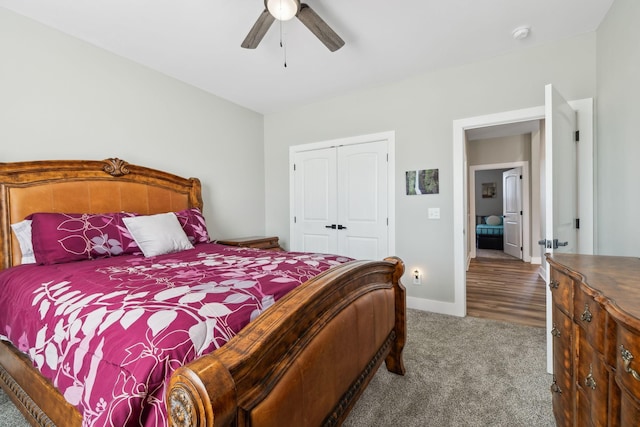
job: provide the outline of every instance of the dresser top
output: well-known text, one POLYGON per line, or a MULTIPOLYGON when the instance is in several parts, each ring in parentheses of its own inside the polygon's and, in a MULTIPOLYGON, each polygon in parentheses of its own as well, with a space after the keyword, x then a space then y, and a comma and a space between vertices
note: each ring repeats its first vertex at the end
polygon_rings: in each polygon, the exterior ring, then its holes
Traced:
MULTIPOLYGON (((600 292, 614 307, 621 311, 620 315, 626 315, 640 319, 640 258, 630 257, 604 256, 568 254, 547 255, 547 259, 555 268, 563 270, 571 276, 587 285, 594 290, 600 292)), ((606 300, 600 302, 606 304, 606 300)))

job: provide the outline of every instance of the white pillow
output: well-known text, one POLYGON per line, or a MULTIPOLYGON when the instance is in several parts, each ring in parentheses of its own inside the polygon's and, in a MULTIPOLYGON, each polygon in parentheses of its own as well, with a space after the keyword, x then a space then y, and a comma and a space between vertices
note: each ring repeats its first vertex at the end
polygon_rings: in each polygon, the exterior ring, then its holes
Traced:
POLYGON ((24 220, 17 223, 11 224, 11 227, 16 236, 17 240, 18 240, 22 255, 21 260, 21 264, 32 264, 36 263, 35 257, 32 244, 32 231, 31 226, 32 220, 24 220))
POLYGON ((485 221, 487 225, 497 226, 502 224, 502 217, 493 215, 489 216, 488 216, 485 221))
POLYGON ((127 217, 122 218, 123 222, 142 251, 145 257, 150 257, 194 248, 186 235, 175 214, 170 212, 170 213, 159 214, 143 216, 127 217))

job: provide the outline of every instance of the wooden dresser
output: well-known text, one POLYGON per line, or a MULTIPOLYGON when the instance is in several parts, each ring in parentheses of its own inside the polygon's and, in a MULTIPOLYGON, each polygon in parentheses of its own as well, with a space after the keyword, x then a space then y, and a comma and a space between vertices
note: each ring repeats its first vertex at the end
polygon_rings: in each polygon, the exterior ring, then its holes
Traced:
POLYGON ((552 329, 554 378, 551 386, 554 415, 558 426, 586 427, 593 426, 640 426, 640 258, 555 254, 547 257, 551 267, 550 287, 553 301, 552 329))

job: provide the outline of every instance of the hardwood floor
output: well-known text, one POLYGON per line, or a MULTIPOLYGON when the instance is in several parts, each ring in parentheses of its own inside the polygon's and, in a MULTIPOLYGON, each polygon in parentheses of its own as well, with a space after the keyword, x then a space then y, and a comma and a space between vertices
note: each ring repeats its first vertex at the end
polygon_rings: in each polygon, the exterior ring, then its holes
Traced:
POLYGON ((471 260, 470 267, 467 273, 467 315, 471 316, 498 320, 538 327, 545 327, 545 282, 538 275, 539 266, 523 262, 519 260, 510 260, 483 258, 476 258, 471 260))

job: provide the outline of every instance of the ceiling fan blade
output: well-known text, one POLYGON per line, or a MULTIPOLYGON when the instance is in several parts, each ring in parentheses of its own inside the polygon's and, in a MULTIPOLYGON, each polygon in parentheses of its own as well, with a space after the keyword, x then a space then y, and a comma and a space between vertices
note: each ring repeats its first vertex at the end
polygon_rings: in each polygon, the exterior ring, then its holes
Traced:
POLYGON ((300 6, 300 10, 296 16, 331 52, 335 51, 342 47, 345 43, 326 23, 322 18, 321 18, 306 4, 302 3, 300 6))
POLYGON ((276 19, 265 9, 259 17, 255 23, 242 43, 241 47, 249 49, 255 49, 263 38, 266 33, 272 24, 276 19))

